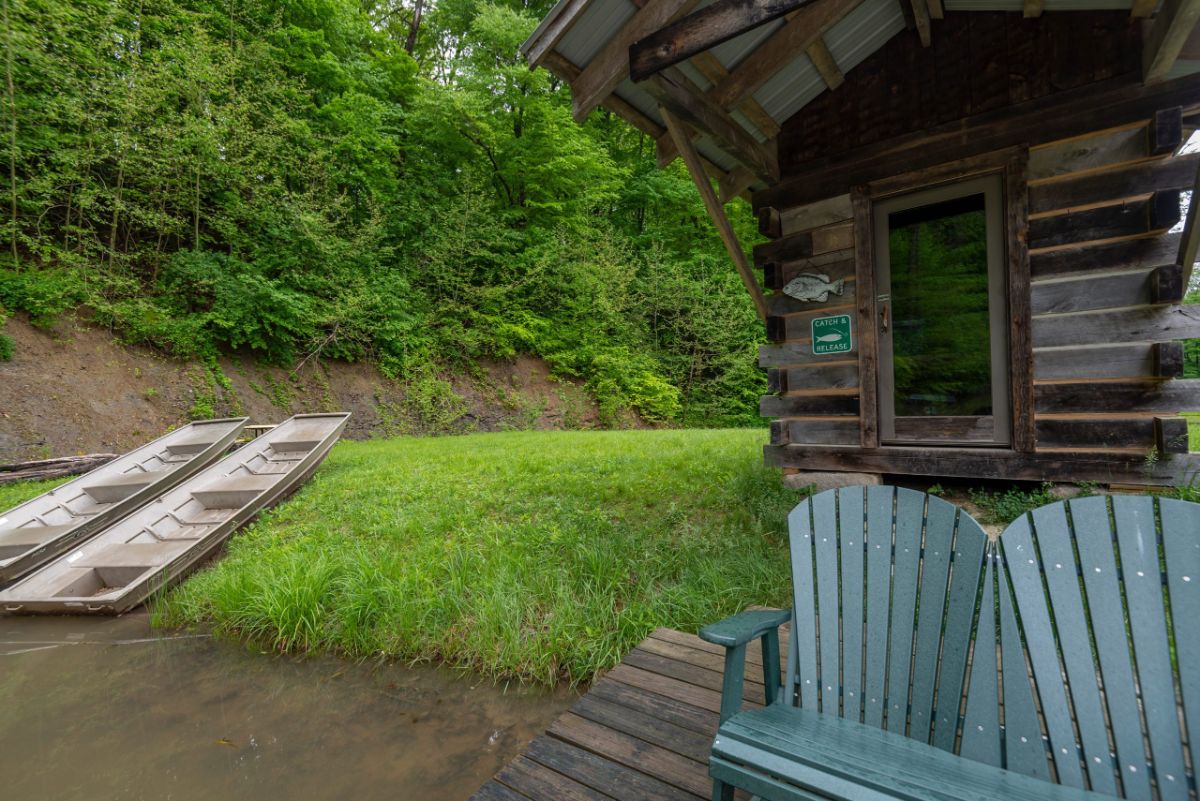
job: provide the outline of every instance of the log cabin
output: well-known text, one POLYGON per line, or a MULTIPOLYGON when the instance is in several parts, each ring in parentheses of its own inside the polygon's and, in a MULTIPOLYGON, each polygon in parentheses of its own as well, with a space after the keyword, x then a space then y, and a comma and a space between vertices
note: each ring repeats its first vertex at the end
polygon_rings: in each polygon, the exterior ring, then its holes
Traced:
POLYGON ((1183 378, 1183 340, 1200 338, 1200 306, 1183 304, 1200 242, 1195 191, 1200 158, 1187 144, 1200 122, 1200 0, 714 0, 560 0, 521 49, 533 68, 545 67, 570 86, 577 121, 601 105, 655 139, 660 166, 682 158, 767 330, 759 358, 769 377, 760 412, 772 419, 765 461, 787 469, 905 476, 1175 485, 1193 479, 1200 463, 1189 451, 1186 412, 1200 410, 1200 380, 1183 378), (747 257, 724 208, 739 196, 751 202, 765 240, 747 257))

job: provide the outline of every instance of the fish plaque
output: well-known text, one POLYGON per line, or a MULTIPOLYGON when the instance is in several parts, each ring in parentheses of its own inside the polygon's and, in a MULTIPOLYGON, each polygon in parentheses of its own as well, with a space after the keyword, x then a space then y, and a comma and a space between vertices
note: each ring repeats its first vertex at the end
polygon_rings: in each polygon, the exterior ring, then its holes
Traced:
POLYGON ((782 288, 782 293, 802 302, 826 302, 831 294, 842 296, 844 289, 844 278, 831 282, 828 275, 812 273, 804 273, 797 276, 782 288))
POLYGON ((814 355, 821 355, 843 353, 852 351, 851 317, 847 314, 835 315, 815 318, 811 321, 812 351, 814 355))

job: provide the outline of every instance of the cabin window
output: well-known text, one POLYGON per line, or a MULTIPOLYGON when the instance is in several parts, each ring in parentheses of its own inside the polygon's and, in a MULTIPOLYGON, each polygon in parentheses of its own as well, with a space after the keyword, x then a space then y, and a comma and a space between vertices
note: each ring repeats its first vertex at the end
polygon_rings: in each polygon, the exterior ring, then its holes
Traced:
POLYGON ((882 444, 1009 445, 1011 441, 1007 283, 1005 270, 1003 188, 1001 175, 992 175, 880 200, 873 205, 877 330, 879 349, 879 385, 880 439, 882 444))

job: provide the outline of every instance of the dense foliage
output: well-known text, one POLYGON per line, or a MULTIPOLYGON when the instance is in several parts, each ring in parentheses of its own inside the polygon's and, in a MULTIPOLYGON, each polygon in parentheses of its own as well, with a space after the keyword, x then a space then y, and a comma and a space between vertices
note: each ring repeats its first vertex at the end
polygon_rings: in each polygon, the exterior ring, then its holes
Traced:
MULTIPOLYGON (((387 375, 412 378, 522 352, 545 357, 559 373, 585 379, 610 421, 632 406, 649 420, 735 425, 753 421, 762 377, 753 364, 761 328, 681 166, 655 170, 653 141, 601 110, 580 127, 569 118, 569 91, 544 70, 529 71, 517 49, 549 6, 547 0, 440 0, 413 27, 413 8, 396 0, 3 0, 4 85, 0 92, 0 220, 0 313, 22 311, 38 324, 79 306, 129 340, 208 360, 224 349, 250 349, 270 363, 291 364, 307 356, 376 362, 387 375)), ((748 240, 753 234, 745 207, 733 214, 748 240)))

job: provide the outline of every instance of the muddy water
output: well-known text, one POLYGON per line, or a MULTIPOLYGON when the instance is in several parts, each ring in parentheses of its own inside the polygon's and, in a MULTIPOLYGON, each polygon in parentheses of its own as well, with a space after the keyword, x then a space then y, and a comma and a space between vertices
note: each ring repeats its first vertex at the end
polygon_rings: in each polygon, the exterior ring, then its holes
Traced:
POLYGON ((571 695, 498 687, 449 671, 386 665, 356 665, 333 659, 299 659, 267 655, 209 637, 162 634, 152 630, 144 613, 116 620, 0 618, 0 798, 104 801, 108 799, 198 800, 465 799, 571 703, 571 695))

